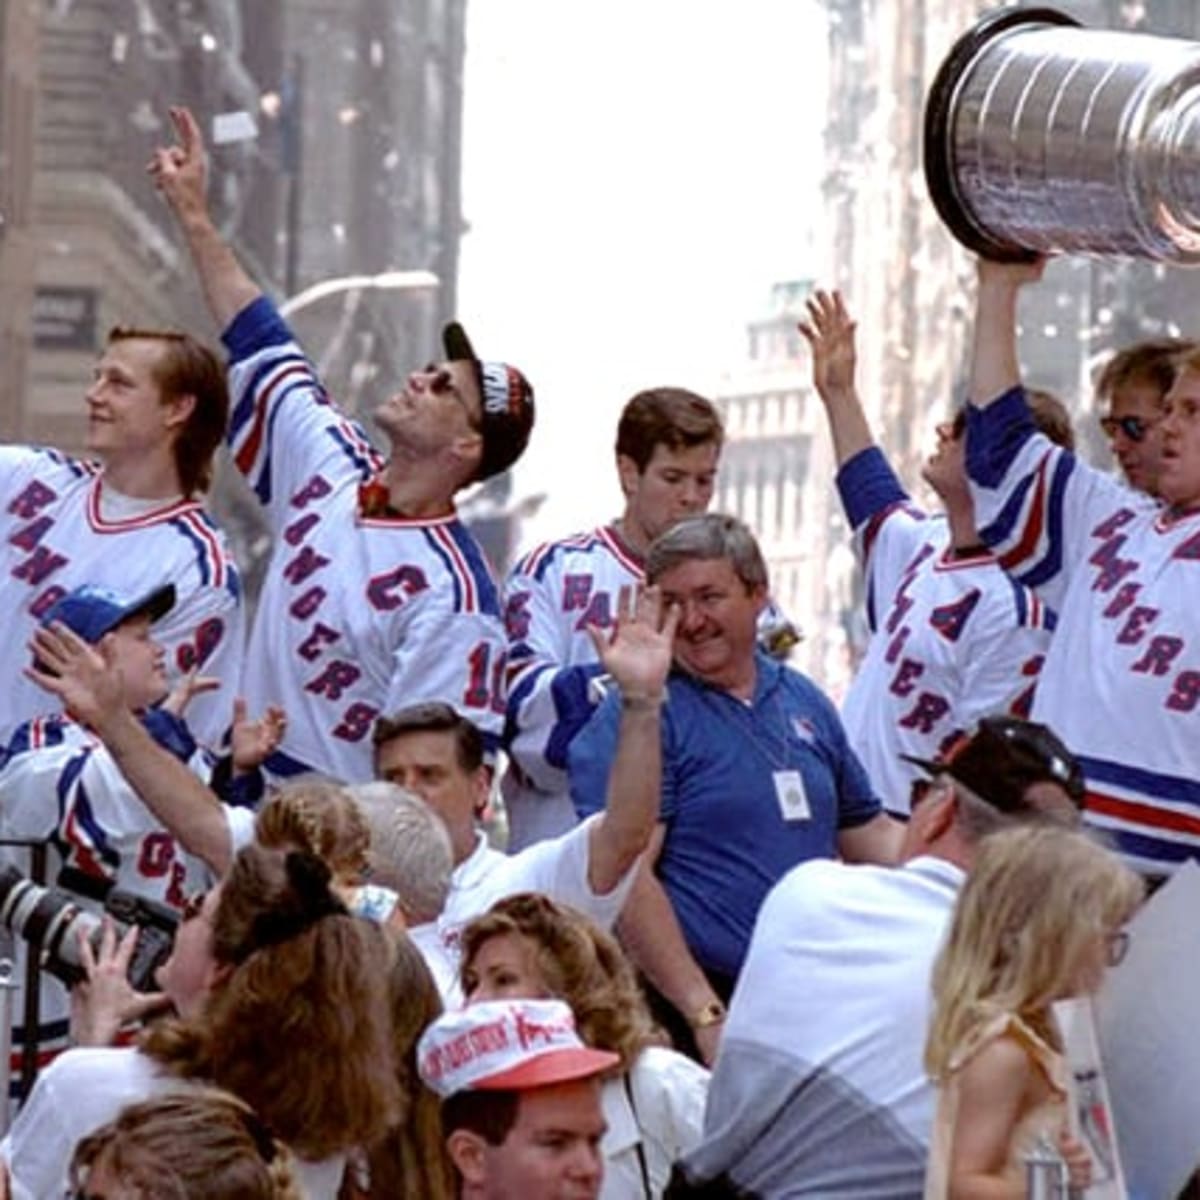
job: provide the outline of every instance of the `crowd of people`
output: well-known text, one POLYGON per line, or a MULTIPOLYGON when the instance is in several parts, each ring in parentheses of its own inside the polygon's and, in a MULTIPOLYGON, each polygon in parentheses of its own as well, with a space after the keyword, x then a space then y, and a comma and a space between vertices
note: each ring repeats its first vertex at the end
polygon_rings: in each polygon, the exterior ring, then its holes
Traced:
POLYGON ((1022 384, 1016 349, 1016 298, 1042 266, 982 263, 967 400, 947 413, 922 474, 943 511, 919 510, 876 443, 855 385, 855 322, 842 296, 815 291, 801 326, 835 450, 838 488, 862 567, 869 644, 841 708, 792 667, 754 531, 709 507, 720 466, 723 426, 712 402, 681 387, 650 387, 624 405, 614 443, 623 510, 613 521, 528 551, 501 587, 454 505, 461 490, 514 464, 534 429, 534 390, 515 366, 479 358, 460 324, 444 330, 444 359, 412 371, 374 415, 387 455, 328 394, 273 301, 254 284, 208 214, 204 141, 192 114, 172 109, 176 139, 148 167, 176 219, 228 359, 184 333, 115 329, 87 390, 89 461, 44 448, 0 447, 8 675, 0 707, 0 840, 5 861, 55 887, 36 912, 60 911, 70 943, 28 952, 47 918, 0 897, 25 986, 12 1005, 14 1117, 0 1150, 10 1196, 591 1200, 671 1196, 917 1198, 1025 1197, 1027 1157, 1050 1149, 1066 1187, 1088 1188, 1094 1154, 1067 1120, 1067 1075, 1054 1001, 1095 993, 1122 954, 1137 907, 1200 844, 1189 573, 1200 546, 1200 347, 1174 339, 1122 349, 1097 383, 1122 481, 1081 460, 1063 404, 1022 384), (249 635, 238 570, 203 502, 221 438, 264 510, 273 546, 249 635), (175 931, 168 951, 139 974, 140 929, 112 924, 118 895, 155 905, 175 931), (483 820, 498 802, 507 816, 507 847, 493 846, 483 820), (72 987, 24 960, 72 964, 72 987))

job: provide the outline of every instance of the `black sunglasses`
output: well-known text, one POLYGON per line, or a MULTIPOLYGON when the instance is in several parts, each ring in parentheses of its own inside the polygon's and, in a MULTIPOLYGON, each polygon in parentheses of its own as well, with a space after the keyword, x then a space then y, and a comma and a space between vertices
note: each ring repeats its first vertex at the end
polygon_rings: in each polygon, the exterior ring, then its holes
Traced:
POLYGON ((1157 422, 1146 418, 1135 416, 1118 417, 1108 416, 1100 419, 1100 425, 1106 437, 1110 439, 1114 438, 1118 430, 1131 441, 1139 443, 1143 440, 1148 432, 1157 422))

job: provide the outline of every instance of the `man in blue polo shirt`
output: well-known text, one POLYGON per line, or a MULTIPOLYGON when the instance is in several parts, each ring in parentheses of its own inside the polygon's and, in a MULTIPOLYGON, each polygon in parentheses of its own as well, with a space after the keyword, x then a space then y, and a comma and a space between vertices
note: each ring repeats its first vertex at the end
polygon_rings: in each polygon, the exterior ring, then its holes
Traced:
MULTIPOLYGON (((732 517, 711 514, 684 520, 653 542, 646 561, 646 580, 661 587, 664 602, 679 609, 674 668, 663 695, 639 701, 664 703, 660 822, 618 929, 631 956, 678 1017, 671 1030, 685 1046, 690 1036, 705 1062, 714 1058, 728 997, 741 967, 759 907, 768 890, 791 867, 810 858, 839 856, 852 861, 893 862, 899 850, 902 828, 886 816, 846 738, 833 705, 810 681, 756 649, 756 621, 768 594, 767 570, 749 528, 732 517)), ((583 816, 602 809, 621 707, 615 695, 608 697, 570 747, 570 781, 575 806, 583 816)))

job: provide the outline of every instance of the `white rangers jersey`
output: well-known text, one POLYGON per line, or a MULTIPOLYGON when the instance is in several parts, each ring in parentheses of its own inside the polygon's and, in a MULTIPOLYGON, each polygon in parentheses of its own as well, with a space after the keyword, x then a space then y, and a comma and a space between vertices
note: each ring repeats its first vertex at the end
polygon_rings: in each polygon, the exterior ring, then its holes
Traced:
POLYGON ((508 642, 508 720, 504 742, 511 764, 502 784, 509 821, 509 848, 513 851, 570 829, 577 822, 567 782, 567 746, 591 716, 597 702, 588 685, 602 671, 586 627, 610 628, 623 596, 631 596, 644 579, 642 563, 611 525, 533 549, 514 566, 505 585, 504 611, 508 642))
POLYGON ((1200 856, 1200 577, 1200 511, 1174 515, 1036 434, 1019 387, 982 410, 968 409, 968 469, 981 533, 1006 567, 1058 610, 1058 625, 1035 696, 1032 716, 1052 727, 1080 760, 1087 784, 1085 819, 1110 833, 1129 864, 1151 873, 1168 872, 1185 859, 1200 856))
POLYGON ((253 712, 281 703, 288 713, 287 735, 265 768, 276 777, 316 770, 353 783, 373 778, 371 730, 377 716, 422 701, 445 701, 480 727, 493 750, 498 744, 504 716, 506 651, 497 590, 481 547, 455 515, 421 520, 365 515, 359 492, 369 492, 384 464, 361 429, 330 402, 311 366, 272 304, 262 297, 241 312, 222 336, 231 355, 230 379, 233 407, 229 439, 234 460, 263 504, 275 541, 250 641, 243 691, 253 712))
MULTIPOLYGON (((182 911, 186 898, 212 884, 210 873, 201 861, 185 853, 159 824, 127 782, 106 748, 86 727, 57 714, 24 723, 0 752, 0 843, 46 843, 47 884, 69 891, 80 907, 99 914, 103 911, 102 894, 112 886, 182 911)), ((43 972, 39 1008, 39 1055, 42 1065, 66 1044, 70 1002, 66 988, 55 978, 43 972)), ((146 717, 147 727, 161 744, 181 758, 201 779, 209 779, 212 760, 192 739, 181 721, 158 711, 146 717)), ((1 856, 28 875, 33 857, 27 846, 5 844, 1 856)), ((12 1070, 19 1070, 23 1028, 19 1019, 14 1022, 12 1070)), ((24 980, 24 938, 16 937, 18 980, 24 980)), ((14 1015, 22 1012, 21 991, 14 993, 14 1015)))
POLYGON ((969 730, 981 717, 998 713, 1028 715, 1036 679, 1051 640, 1054 616, 1028 588, 1008 577, 994 556, 983 551, 965 558, 954 558, 944 518, 930 518, 913 506, 880 450, 873 447, 848 461, 837 476, 865 579, 870 644, 841 709, 847 736, 889 811, 907 814, 911 782, 926 775, 899 755, 933 759, 961 731, 969 730))
POLYGON ((195 668, 222 681, 219 690, 198 696, 189 706, 189 721, 201 741, 216 746, 229 726, 242 660, 244 634, 241 581, 223 537, 199 502, 189 499, 149 504, 113 494, 96 465, 72 459, 52 449, 0 446, 0 501, 3 505, 4 534, 0 549, 0 603, 6 615, 5 637, 0 642, 0 737, 7 739, 19 724, 46 711, 48 696, 21 673, 32 662, 28 643, 46 610, 61 596, 84 584, 103 585, 130 599, 169 583, 177 590, 175 607, 153 626, 153 638, 166 648, 168 671, 174 680, 195 668))

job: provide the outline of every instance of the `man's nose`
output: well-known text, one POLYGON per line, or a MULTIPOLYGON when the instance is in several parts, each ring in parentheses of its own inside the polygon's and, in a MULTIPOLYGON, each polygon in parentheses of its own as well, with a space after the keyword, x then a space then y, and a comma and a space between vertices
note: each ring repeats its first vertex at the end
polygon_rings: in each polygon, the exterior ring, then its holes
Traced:
POLYGON ((571 1173, 576 1179, 591 1182, 598 1182, 601 1177, 602 1167, 602 1158, 598 1147, 585 1143, 578 1148, 571 1161, 571 1173))

